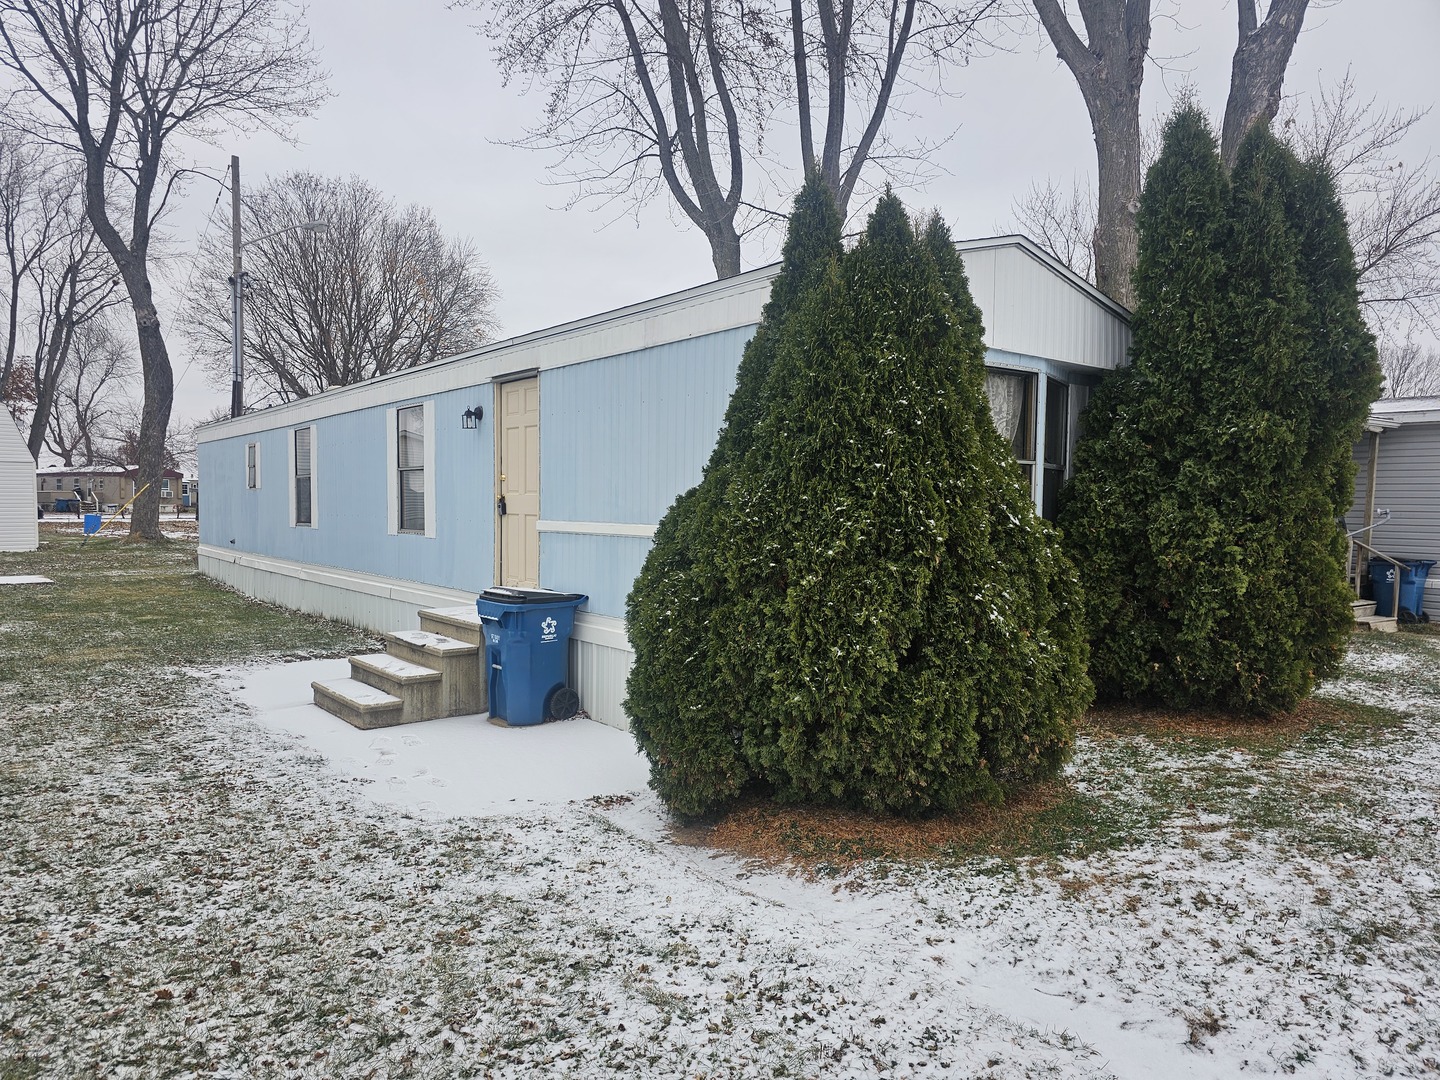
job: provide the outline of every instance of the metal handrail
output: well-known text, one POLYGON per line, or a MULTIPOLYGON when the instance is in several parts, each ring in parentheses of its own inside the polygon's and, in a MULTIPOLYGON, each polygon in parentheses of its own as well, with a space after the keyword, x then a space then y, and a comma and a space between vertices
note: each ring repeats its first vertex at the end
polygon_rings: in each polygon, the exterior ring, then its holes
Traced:
POLYGON ((1391 512, 1388 508, 1374 511, 1374 515, 1383 515, 1371 523, 1351 532, 1345 534, 1347 539, 1351 539, 1361 534, 1384 524, 1390 519, 1391 512))
MULTIPOLYGON (((1356 539, 1351 535, 1348 539, 1351 549, 1350 556, 1353 560, 1353 548, 1359 547, 1395 567, 1396 573, 1395 587, 1392 591, 1392 611, 1388 617, 1393 618, 1398 618, 1401 579, 1405 568, 1401 562, 1365 543, 1356 539)), ((1360 581, 1357 569, 1356 578, 1356 595, 1359 596, 1360 581)), ((1347 566, 1350 564, 1347 558, 1347 566)))

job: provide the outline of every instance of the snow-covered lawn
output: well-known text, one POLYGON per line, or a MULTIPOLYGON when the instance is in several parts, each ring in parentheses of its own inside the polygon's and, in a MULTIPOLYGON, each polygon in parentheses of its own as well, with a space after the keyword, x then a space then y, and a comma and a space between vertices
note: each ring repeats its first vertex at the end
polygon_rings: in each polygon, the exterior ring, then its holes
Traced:
MULTIPOLYGON (((26 693, 0 692, 7 743, 0 767, 0 1076, 231 1076, 1052 1077, 1417 1076, 1440 1070, 1436 805, 1440 790, 1440 636, 1357 636, 1345 678, 1326 692, 1393 711, 1256 741, 1092 729, 1069 766, 1069 798, 1090 816, 1051 854, 954 855, 921 862, 884 861, 841 874, 792 874, 677 839, 650 793, 628 736, 586 721, 505 731, 474 717, 361 733, 307 704, 309 680, 336 660, 194 664, 200 653, 48 683, 5 668, 26 693)), ((0 668, 37 635, 34 611, 0 625, 0 668)), ((53 651, 26 660, 24 670, 66 663, 53 651)), ((52 571, 35 558, 16 571, 52 571)))

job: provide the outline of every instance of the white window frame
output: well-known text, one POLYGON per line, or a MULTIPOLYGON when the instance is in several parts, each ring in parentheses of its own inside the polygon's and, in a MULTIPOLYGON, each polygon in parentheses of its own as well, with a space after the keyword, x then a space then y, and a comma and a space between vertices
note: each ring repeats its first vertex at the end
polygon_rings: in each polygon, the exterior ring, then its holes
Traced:
POLYGON ((318 447, 317 428, 313 425, 309 425, 310 439, 310 503, 311 517, 308 523, 298 522, 296 512, 296 470, 295 433, 306 428, 302 427, 288 429, 287 438, 289 464, 288 469, 288 501, 289 523, 291 527, 306 528, 317 528, 319 523, 318 490, 318 447))
POLYGON ((245 461, 244 466, 246 478, 246 490, 258 490, 261 486, 261 476, 260 461, 261 457, 260 444, 258 441, 245 444, 245 461), (252 469, 251 463, 252 451, 254 464, 252 469))
POLYGON ((437 518, 435 492, 436 433, 434 400, 427 400, 406 406, 398 406, 385 409, 386 449, 387 530, 390 535, 421 536, 417 531, 401 532, 399 515, 398 416, 399 409, 423 405, 425 526, 423 536, 431 539, 437 536, 437 518))

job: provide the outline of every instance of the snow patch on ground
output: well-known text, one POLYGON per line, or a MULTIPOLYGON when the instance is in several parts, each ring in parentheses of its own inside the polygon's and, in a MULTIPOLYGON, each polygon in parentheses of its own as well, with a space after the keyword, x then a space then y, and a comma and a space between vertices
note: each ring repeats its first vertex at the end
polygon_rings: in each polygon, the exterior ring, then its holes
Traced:
MULTIPOLYGON (((1166 839, 1051 865, 918 867, 816 883, 675 843, 629 735, 586 721, 507 731, 470 716, 377 732, 360 732, 309 704, 309 680, 344 675, 343 660, 212 671, 213 685, 236 700, 228 730, 237 743, 272 741, 290 752, 267 755, 273 781, 296 792, 319 818, 334 814, 324 775, 346 781, 345 795, 401 816, 387 821, 422 845, 436 843, 432 829, 498 830, 505 858, 436 876, 430 886, 459 903, 482 894, 524 911, 521 943, 498 931, 465 963, 524 998, 514 1016, 488 1006, 445 1036, 500 1075, 597 1075, 613 1067, 656 1078, 717 1070, 723 1075, 1176 1077, 1421 1075, 1440 1057, 1436 911, 1440 911, 1435 822, 1440 804, 1440 756, 1432 728, 1437 702, 1413 688, 1379 689, 1359 672, 1328 685, 1327 692, 1430 717, 1402 745, 1353 751, 1377 777, 1366 813, 1380 853, 1314 855, 1253 826, 1201 811, 1169 826, 1166 839)), ((1183 786, 1194 769, 1229 769, 1237 789, 1259 797, 1267 780, 1249 751, 1228 747, 1201 761, 1157 750, 1143 764, 1123 765, 1086 741, 1069 769, 1074 783, 1106 768, 1106 792, 1126 788, 1125 771, 1160 770, 1183 786)), ((1313 772, 1315 764, 1285 751, 1277 767, 1313 772)))
POLYGON ((584 718, 520 729, 492 726, 484 716, 462 716, 379 730, 362 731, 314 705, 311 682, 344 678, 350 673, 347 660, 321 660, 256 667, 230 667, 207 672, 215 687, 248 707, 259 727, 323 757, 332 768, 346 777, 377 781, 364 789, 374 802, 441 819, 524 811, 524 807, 560 804, 594 797, 633 794, 646 790, 649 768, 629 734, 584 718))

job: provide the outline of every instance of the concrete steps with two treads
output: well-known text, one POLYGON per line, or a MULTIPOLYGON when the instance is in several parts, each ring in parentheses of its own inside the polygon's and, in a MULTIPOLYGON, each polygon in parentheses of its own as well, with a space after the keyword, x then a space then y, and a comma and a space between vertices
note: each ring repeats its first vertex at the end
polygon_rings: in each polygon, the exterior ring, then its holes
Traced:
POLYGON ((1377 606, 1375 602, 1356 599, 1351 603, 1357 630, 1362 630, 1384 632, 1396 632, 1398 628, 1397 620, 1393 617, 1377 615, 1376 610, 1377 606))

